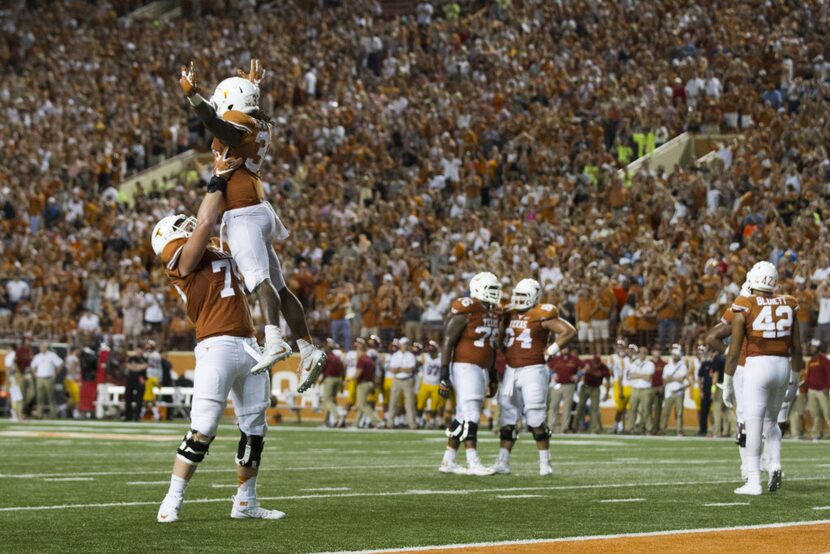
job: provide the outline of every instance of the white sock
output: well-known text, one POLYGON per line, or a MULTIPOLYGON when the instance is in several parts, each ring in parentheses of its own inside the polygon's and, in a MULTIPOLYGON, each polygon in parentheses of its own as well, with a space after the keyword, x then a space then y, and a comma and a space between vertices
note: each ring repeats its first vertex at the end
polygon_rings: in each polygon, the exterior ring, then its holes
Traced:
POLYGON ((745 466, 749 475, 760 472, 761 439, 763 430, 763 422, 761 417, 750 417, 745 420, 746 439, 745 458, 745 466))
POLYGON ((301 338, 296 340, 301 356, 305 357, 308 353, 313 347, 311 343, 301 338))
POLYGON ((280 341, 281 337, 279 327, 275 325, 265 325, 264 329, 265 333, 265 341, 266 347, 273 345, 280 341))
POLYGON ((747 484, 760 486, 760 472, 756 471, 752 471, 754 472, 749 472, 748 475, 747 484))
POLYGON ((238 486, 236 497, 237 500, 248 500, 256 498, 256 485, 257 477, 258 476, 254 475, 238 486))
POLYGON ((779 469, 781 466, 781 450, 782 436, 780 428, 776 421, 766 420, 764 423, 764 433, 766 438, 763 449, 762 458, 767 460, 767 464, 770 470, 779 469))
POLYGON ((545 463, 550 464, 551 458, 550 450, 549 449, 545 449, 543 450, 539 450, 539 458, 541 463, 545 463))
POLYGON ((455 463, 456 459, 457 450, 447 447, 444 453, 443 461, 447 463, 455 463))
POLYGON ((510 457, 510 452, 508 449, 504 448, 500 448, 499 450, 498 459, 507 463, 509 463, 510 457))
POLYGON ((744 447, 738 447, 739 454, 741 461, 741 469, 745 471, 746 469, 746 452, 744 447))
POLYGON ((466 452, 466 460, 468 465, 476 464, 481 462, 480 461, 477 451, 474 447, 470 449, 466 449, 465 454, 466 452))
POLYGON ((172 475, 169 489, 167 495, 177 497, 183 498, 189 481, 175 475, 172 475))

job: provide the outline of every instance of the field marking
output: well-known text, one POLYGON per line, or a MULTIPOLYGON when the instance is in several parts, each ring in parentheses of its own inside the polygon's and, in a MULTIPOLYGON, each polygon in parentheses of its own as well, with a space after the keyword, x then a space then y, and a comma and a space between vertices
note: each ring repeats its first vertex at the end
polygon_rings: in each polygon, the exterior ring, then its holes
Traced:
POLYGON ((811 508, 814 510, 830 510, 830 506, 820 506, 816 507, 811 508))
POLYGON ((238 488, 238 485, 233 484, 229 483, 213 483, 215 484, 211 484, 211 488, 217 488, 215 489, 222 488, 238 488))
POLYGON ((501 499, 516 499, 537 498, 541 498, 546 495, 526 494, 520 494, 518 495, 497 495, 494 497, 501 499))
POLYGON ((322 487, 318 488, 308 488, 300 489, 300 491, 305 492, 328 492, 345 491, 349 491, 352 489, 348 487, 322 487))
POLYGON ((165 480, 163 481, 134 481, 126 482, 126 485, 133 486, 159 485, 162 484, 169 484, 170 480, 165 480))
POLYGON ((642 502, 646 500, 645 498, 624 498, 622 499, 609 499, 599 500, 600 503, 621 503, 638 502, 642 502))
POLYGON ((550 544, 566 542, 594 541, 632 538, 639 537, 653 537, 689 534, 703 534, 713 532, 736 531, 771 529, 830 524, 830 520, 815 520, 811 521, 802 521, 741 526, 682 529, 648 532, 599 535, 586 535, 545 539, 532 539, 520 540, 438 545, 381 549, 353 551, 332 551, 320 552, 316 554, 373 554, 415 552, 434 550, 469 549, 490 547, 550 544))
POLYGON ((718 507, 741 506, 747 506, 751 504, 748 502, 726 502, 722 503, 706 503, 702 506, 709 507, 718 507))
POLYGON ((49 482, 54 482, 87 481, 94 481, 94 477, 65 477, 61 478, 45 478, 42 480, 49 482))
MULTIPOLYGON (((735 479, 723 480, 679 482, 673 481, 665 482, 580 485, 541 486, 531 487, 512 487, 465 489, 411 490, 383 492, 353 492, 345 493, 293 495, 260 497, 261 501, 278 501, 323 499, 389 497, 420 495, 427 496, 434 495, 438 496, 522 492, 556 491, 648 487, 670 487, 721 484, 733 484, 740 481, 735 479)), ((115 502, 91 504, 74 504, 0 507, 0 512, 37 511, 88 508, 126 507, 135 506, 158 505, 156 501, 140 502, 115 502)), ((187 503, 205 503, 228 502, 228 497, 206 498, 186 500, 187 503)), ((827 481, 827 476, 820 477, 789 478, 787 482, 798 481, 827 481)))

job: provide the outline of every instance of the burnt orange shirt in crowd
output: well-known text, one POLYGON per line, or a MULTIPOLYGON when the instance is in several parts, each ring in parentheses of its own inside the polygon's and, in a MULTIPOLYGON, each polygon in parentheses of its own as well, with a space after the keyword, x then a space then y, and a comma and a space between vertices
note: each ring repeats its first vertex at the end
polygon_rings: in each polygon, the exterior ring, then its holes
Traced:
POLYGON ((341 293, 337 293, 329 296, 327 303, 330 310, 330 320, 343 320, 346 316, 346 306, 348 303, 348 297, 341 293))
POLYGON ((161 258, 165 266, 165 272, 185 304, 187 315, 194 324, 197 341, 216 336, 253 337, 254 327, 246 299, 231 256, 223 251, 208 247, 197 265, 192 272, 183 277, 179 274, 178 263, 186 239, 179 239, 171 242, 164 248, 161 258))
POLYGON ((804 290, 802 291, 796 291, 793 295, 798 302, 800 308, 797 315, 797 319, 800 324, 809 324, 811 321, 811 312, 816 303, 816 297, 814 292, 810 290, 804 290))
POLYGON ((594 320, 606 320, 610 318, 612 310, 616 308, 617 298, 612 288, 606 287, 600 291, 597 306, 597 310, 593 317, 594 320))
POLYGON ((799 308, 797 301, 792 296, 784 295, 767 297, 753 295, 748 297, 738 297, 732 305, 732 311, 744 314, 746 335, 744 340, 747 344, 747 357, 760 356, 787 356, 791 355, 792 339, 792 325, 799 308))
POLYGON ((576 319, 580 322, 591 322, 591 315, 596 306, 596 300, 585 296, 579 296, 575 305, 576 319))
POLYGON ((213 154, 218 157, 240 158, 244 160, 243 165, 233 173, 228 181, 225 197, 226 209, 230 210, 259 204, 264 198, 264 194, 260 174, 260 167, 267 153, 271 138, 269 124, 254 118, 242 112, 234 110, 227 110, 221 118, 230 123, 242 133, 243 137, 240 145, 232 148, 225 145, 215 138, 212 144, 213 154))
POLYGON ((490 308, 480 301, 469 297, 461 297, 452 302, 451 315, 463 314, 467 316, 467 324, 454 350, 453 363, 469 363, 487 369, 493 365, 498 337, 500 315, 496 308, 490 308))
POLYGON ((559 315, 557 307, 551 304, 541 304, 524 311, 511 310, 505 314, 505 332, 504 341, 506 362, 510 367, 518 368, 532 365, 545 364, 544 353, 548 343, 550 331, 543 326, 543 322, 552 319, 557 319, 559 315))

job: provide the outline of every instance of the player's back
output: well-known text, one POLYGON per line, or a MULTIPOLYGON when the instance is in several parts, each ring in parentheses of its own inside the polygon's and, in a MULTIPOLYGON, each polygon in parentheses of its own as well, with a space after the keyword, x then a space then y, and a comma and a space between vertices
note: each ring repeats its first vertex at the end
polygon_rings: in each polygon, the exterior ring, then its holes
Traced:
POLYGON ((469 297, 462 297, 455 300, 452 304, 451 311, 452 315, 461 314, 467 315, 468 320, 466 326, 455 348, 453 356, 453 362, 474 364, 484 368, 489 368, 493 364, 498 337, 499 325, 499 313, 496 307, 490 308, 480 301, 469 297))
POLYGON ((183 278, 180 274, 178 268, 179 257, 187 239, 180 239, 171 242, 166 246, 162 254, 162 260, 165 265, 165 271, 186 306, 186 313, 194 324, 197 341, 216 336, 224 335, 240 337, 253 337, 254 327, 246 299, 243 293, 233 260, 230 255, 220 250, 209 247, 205 251, 197 266, 183 278))
POLYGON ((559 317, 557 306, 550 304, 541 304, 524 311, 512 310, 505 315, 505 332, 504 340, 506 364, 514 368, 544 364, 544 355, 550 332, 542 326, 545 321, 559 317))
POLYGON ((791 295, 762 296, 752 295, 737 298, 733 304, 732 311, 736 313, 743 313, 745 320, 745 331, 746 357, 765 356, 790 356, 792 349, 792 327, 799 308, 798 303, 791 295))
POLYGON ((234 171, 228 181, 227 190, 225 194, 226 209, 230 210, 259 204, 264 198, 263 187, 260 176, 260 170, 271 142, 270 124, 239 111, 233 110, 227 110, 221 118, 230 123, 242 133, 242 143, 234 147, 229 147, 217 139, 213 140, 212 147, 215 156, 243 159, 243 164, 238 170, 234 171))

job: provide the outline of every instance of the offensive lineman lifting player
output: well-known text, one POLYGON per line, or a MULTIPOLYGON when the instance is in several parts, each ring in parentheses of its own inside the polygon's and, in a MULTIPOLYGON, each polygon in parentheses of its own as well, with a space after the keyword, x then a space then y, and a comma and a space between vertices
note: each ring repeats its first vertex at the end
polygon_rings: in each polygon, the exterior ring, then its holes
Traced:
POLYGON ((554 356, 577 335, 571 324, 559 317, 558 308, 551 304, 540 304, 542 289, 535 279, 524 279, 517 284, 512 293, 510 305, 505 316, 504 346, 507 365, 499 392, 500 420, 500 448, 498 457, 493 468, 497 473, 510 474, 509 458, 518 435, 517 424, 524 418, 536 442, 539 453, 540 475, 544 476, 552 474, 550 462, 550 430, 545 422, 547 402, 549 372, 545 362, 545 356, 554 356), (557 339, 548 346, 548 341, 553 332, 557 339))
POLYGON ((209 245, 214 224, 221 210, 222 194, 213 186, 219 177, 215 177, 199 209, 198 219, 181 215, 167 216, 157 223, 153 230, 151 241, 154 252, 162 261, 171 284, 185 303, 187 314, 195 326, 197 345, 195 349, 196 365, 190 427, 178 449, 168 492, 161 505, 157 517, 158 523, 171 523, 177 521, 188 483, 207 454, 230 395, 241 434, 236 458, 238 487, 231 513, 233 519, 282 519, 284 512, 260 508, 256 496, 256 483, 266 428, 265 412, 270 403, 270 380, 268 371, 252 374, 250 370, 263 357, 255 340, 252 318, 239 281, 233 259, 222 250, 209 245))
POLYGON ((439 393, 444 399, 449 398, 451 386, 455 391, 455 417, 446 431, 448 441, 439 472, 484 476, 492 475, 494 470, 481 464, 477 449, 477 432, 484 396, 493 397, 498 386, 498 378, 495 368, 495 350, 498 340, 500 315, 498 310, 502 295, 500 283, 493 273, 483 272, 475 275, 470 282, 470 296, 458 298, 453 302, 450 314, 445 322, 444 335, 441 352, 441 370, 439 384, 439 393), (462 441, 465 445, 467 468, 456 463, 457 451, 462 441))
POLYGON ((301 303, 285 285, 280 262, 271 241, 286 239, 289 233, 264 195, 260 169, 270 145, 272 127, 259 107, 259 83, 265 74, 258 59, 252 59, 249 73, 239 72, 240 76, 226 79, 219 84, 209 102, 200 95, 192 62, 181 70, 180 86, 199 118, 215 137, 211 146, 216 160, 242 159, 241 167, 229 171, 222 193, 223 206, 222 227, 227 227, 227 241, 232 255, 244 279, 245 288, 258 296, 266 320, 264 356, 251 370, 255 373, 268 370, 274 363, 291 355, 291 347, 281 337, 278 325, 281 312, 297 341, 301 358, 299 369, 299 392, 304 392, 314 383, 325 364, 325 354, 313 345, 301 303))

